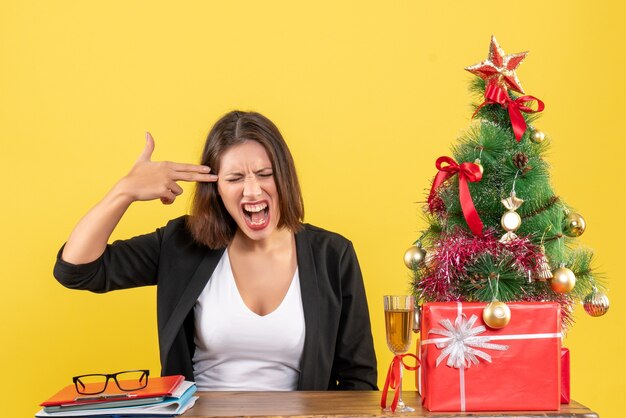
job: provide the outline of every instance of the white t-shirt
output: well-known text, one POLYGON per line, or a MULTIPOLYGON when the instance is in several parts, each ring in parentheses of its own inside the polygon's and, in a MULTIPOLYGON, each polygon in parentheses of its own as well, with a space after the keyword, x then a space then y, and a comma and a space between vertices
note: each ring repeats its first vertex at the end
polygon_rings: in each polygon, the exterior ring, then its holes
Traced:
POLYGON ((305 330, 304 314, 301 297, 298 271, 297 268, 290 286, 283 300, 275 310, 265 316, 261 316, 251 311, 244 302, 240 295, 236 285, 227 251, 225 251, 194 307, 195 327, 195 352, 193 357, 194 377, 198 390, 268 391, 275 390, 296 390, 300 372, 300 362, 304 346, 305 330))

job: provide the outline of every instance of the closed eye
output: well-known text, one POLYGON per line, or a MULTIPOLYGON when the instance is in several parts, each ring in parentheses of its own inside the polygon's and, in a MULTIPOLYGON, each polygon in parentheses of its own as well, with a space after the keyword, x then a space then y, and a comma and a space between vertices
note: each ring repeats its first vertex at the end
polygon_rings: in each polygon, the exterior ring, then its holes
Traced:
POLYGON ((265 167, 258 170, 255 173, 258 177, 265 178, 271 177, 273 175, 273 171, 271 167, 265 167))
POLYGON ((229 182, 230 183, 235 183, 243 180, 245 178, 242 176, 230 176, 226 178, 225 177, 225 181, 229 182))
MULTIPOLYGON (((233 183, 239 182, 245 180, 246 176, 242 173, 230 173, 223 177, 226 182, 233 183)), ((273 176, 273 169, 265 168, 255 172, 253 174, 260 178, 269 178, 273 176)))

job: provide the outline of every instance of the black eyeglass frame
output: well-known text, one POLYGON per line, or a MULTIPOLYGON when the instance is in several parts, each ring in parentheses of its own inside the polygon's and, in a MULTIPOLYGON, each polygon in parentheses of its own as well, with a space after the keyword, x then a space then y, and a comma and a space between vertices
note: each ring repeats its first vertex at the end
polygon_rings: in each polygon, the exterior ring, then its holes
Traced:
POLYGON ((108 385, 110 378, 114 381, 117 387, 121 390, 126 392, 143 389, 143 388, 147 387, 149 374, 149 369, 140 369, 138 370, 131 370, 121 371, 116 373, 110 374, 87 374, 73 377, 72 380, 75 386, 77 393, 85 395, 92 395, 99 394, 105 392, 108 385), (125 389, 121 387, 117 378, 118 375, 126 373, 131 373, 133 372, 141 372, 142 374, 138 380, 140 383, 145 377, 145 381, 142 386, 135 387, 131 389, 125 389), (101 391, 93 392, 92 391, 86 392, 84 390, 86 384, 79 379, 86 377, 91 377, 93 376, 100 376, 106 379, 104 385, 103 389, 101 391), (79 384, 83 387, 82 391, 79 387, 79 384))

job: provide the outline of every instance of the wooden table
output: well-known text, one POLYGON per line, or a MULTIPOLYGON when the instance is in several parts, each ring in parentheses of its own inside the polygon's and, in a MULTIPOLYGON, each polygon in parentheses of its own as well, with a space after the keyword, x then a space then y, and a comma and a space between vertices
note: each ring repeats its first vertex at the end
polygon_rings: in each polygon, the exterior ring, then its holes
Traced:
POLYGON ((302 392, 294 391, 292 392, 198 392, 199 398, 194 407, 182 416, 185 417, 251 417, 255 416, 290 417, 398 417, 445 417, 456 416, 479 417, 563 417, 598 418, 597 414, 586 407, 574 401, 569 404, 562 405, 560 411, 532 411, 464 413, 431 413, 421 408, 421 401, 417 392, 411 391, 403 392, 403 398, 407 405, 416 409, 414 413, 385 413, 379 407, 381 392, 373 391, 354 391, 302 392))

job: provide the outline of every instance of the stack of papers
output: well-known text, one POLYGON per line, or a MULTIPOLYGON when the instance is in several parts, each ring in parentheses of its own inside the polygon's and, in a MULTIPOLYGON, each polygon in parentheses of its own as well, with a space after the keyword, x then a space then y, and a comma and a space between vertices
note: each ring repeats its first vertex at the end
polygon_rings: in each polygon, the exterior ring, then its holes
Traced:
POLYGON ((147 388, 130 392, 123 392, 113 388, 107 388, 106 393, 92 396, 86 396, 78 394, 74 386, 70 385, 66 387, 49 399, 40 405, 44 407, 34 416, 39 417, 80 417, 97 416, 101 417, 140 416, 168 417, 181 415, 193 406, 198 398, 194 396, 196 389, 194 382, 184 381, 184 376, 167 376, 156 378, 150 378, 147 388))

